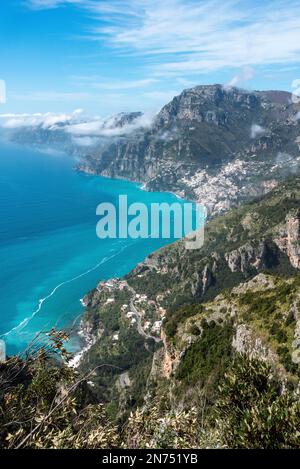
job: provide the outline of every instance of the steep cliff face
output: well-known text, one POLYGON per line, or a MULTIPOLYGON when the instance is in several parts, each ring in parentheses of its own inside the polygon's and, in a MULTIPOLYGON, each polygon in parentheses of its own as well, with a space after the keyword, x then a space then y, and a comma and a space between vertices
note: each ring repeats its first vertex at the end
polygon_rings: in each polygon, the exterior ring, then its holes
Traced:
POLYGON ((24 144, 53 147, 75 155, 80 159, 76 169, 92 174, 116 178, 123 178, 143 183, 147 190, 172 191, 183 197, 195 199, 205 204, 212 215, 223 213, 231 207, 266 193, 288 175, 298 173, 300 161, 299 142, 299 118, 300 104, 293 103, 288 93, 272 91, 254 92, 218 85, 195 87, 184 91, 163 107, 151 122, 138 112, 120 114, 107 119, 90 121, 79 115, 76 122, 69 121, 49 126, 43 124, 12 129, 10 138, 24 144))
POLYGON ((285 224, 281 230, 281 237, 275 240, 280 249, 287 254, 293 267, 298 269, 300 266, 300 210, 294 210, 287 215, 285 224))
POLYGON ((126 178, 146 183, 148 189, 176 191, 180 195, 192 197, 208 205, 213 212, 220 213, 239 201, 264 193, 274 186, 274 181, 292 170, 297 171, 299 152, 298 135, 299 125, 295 117, 300 107, 289 102, 286 95, 280 100, 280 93, 270 92, 249 92, 235 88, 225 88, 220 85, 200 86, 184 91, 176 97, 159 112, 148 130, 139 129, 131 134, 115 140, 101 148, 95 148, 85 157, 80 169, 111 177, 126 178))
POLYGON ((252 245, 251 243, 247 243, 239 248, 230 252, 225 253, 225 258, 232 273, 233 272, 239 272, 246 273, 249 269, 253 268, 257 270, 261 270, 268 267, 268 255, 267 257, 268 248, 265 241, 261 240, 257 245, 252 245))
MULTIPOLYGON (((243 154, 260 151, 282 149, 282 140, 275 125, 279 128, 287 119, 292 118, 296 110, 292 105, 282 105, 272 102, 271 97, 266 94, 257 92, 249 92, 235 88, 225 88, 220 85, 200 86, 184 91, 177 96, 158 113, 149 131, 136 133, 126 141, 115 142, 102 154, 94 154, 94 163, 100 165, 107 174, 111 171, 116 175, 149 180, 155 176, 157 172, 163 169, 162 163, 167 163, 170 159, 174 163, 179 163, 172 173, 174 177, 179 168, 181 175, 191 164, 199 168, 212 167, 234 159, 239 151, 243 154), (109 152, 111 155, 110 159, 105 158, 109 152)), ((167 168, 170 172, 172 167, 167 168)))
POLYGON ((266 342, 246 324, 237 325, 235 335, 233 339, 232 345, 233 349, 242 354, 246 354, 250 358, 256 358, 265 361, 274 365, 278 365, 278 357, 274 351, 268 346, 266 342))

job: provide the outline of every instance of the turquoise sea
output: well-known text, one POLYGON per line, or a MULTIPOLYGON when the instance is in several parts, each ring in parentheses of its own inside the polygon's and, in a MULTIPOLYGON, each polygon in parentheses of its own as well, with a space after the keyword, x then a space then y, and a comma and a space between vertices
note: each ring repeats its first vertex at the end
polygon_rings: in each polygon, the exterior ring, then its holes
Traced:
POLYGON ((173 239, 99 239, 96 235, 96 224, 99 219, 96 215, 96 206, 102 202, 112 202, 117 204, 119 194, 127 194, 129 202, 144 202, 148 206, 153 202, 171 202, 178 201, 172 194, 160 193, 150 193, 143 191, 139 185, 121 180, 112 180, 88 175, 74 171, 75 161, 70 156, 51 152, 45 153, 1 142, 0 147, 0 338, 5 339, 9 354, 22 352, 38 331, 47 330, 54 326, 58 328, 69 327, 78 319, 84 310, 79 300, 101 280, 126 274, 151 252, 166 244, 170 243, 173 239))

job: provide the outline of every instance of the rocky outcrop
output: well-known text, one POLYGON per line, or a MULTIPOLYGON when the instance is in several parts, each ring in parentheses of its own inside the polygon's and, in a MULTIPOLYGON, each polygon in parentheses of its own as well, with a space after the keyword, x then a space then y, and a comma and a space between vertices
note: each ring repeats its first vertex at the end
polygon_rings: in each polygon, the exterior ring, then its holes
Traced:
MULTIPOLYGON (((159 369, 162 377, 170 378, 173 372, 179 364, 180 358, 180 354, 175 347, 171 345, 168 341, 164 330, 161 330, 161 336, 163 344, 162 349, 158 352, 159 360, 158 365, 156 369, 156 374, 159 369)), ((156 375, 155 374, 155 370, 152 366, 152 376, 156 375)), ((155 364, 157 360, 153 359, 153 364, 155 364)))
POLYGON ((213 277, 209 264, 206 264, 204 268, 201 272, 196 272, 195 276, 195 280, 191 283, 191 291, 193 296, 203 296, 212 284, 213 282, 213 277))
POLYGON ((270 363, 277 363, 278 359, 276 355, 267 345, 263 343, 263 340, 252 331, 250 327, 245 324, 240 324, 236 327, 236 331, 233 339, 232 344, 233 349, 240 353, 248 355, 251 358, 257 358, 261 360, 266 361, 270 363))
POLYGON ((210 286, 211 286, 213 278, 210 270, 208 265, 206 265, 202 273, 202 294, 204 295, 210 286))
POLYGON ((287 254, 289 258, 292 265, 296 268, 300 268, 300 212, 298 209, 296 212, 288 215, 287 220, 287 254))
POLYGON ((233 272, 239 272, 246 273, 250 268, 254 268, 257 270, 261 270, 268 267, 267 252, 267 247, 265 241, 262 240, 256 245, 249 243, 246 244, 237 249, 225 254, 225 258, 232 273, 233 272))
POLYGON ((286 224, 279 229, 279 237, 275 241, 279 248, 281 250, 286 253, 293 267, 300 268, 300 210, 292 210, 286 217, 286 224))

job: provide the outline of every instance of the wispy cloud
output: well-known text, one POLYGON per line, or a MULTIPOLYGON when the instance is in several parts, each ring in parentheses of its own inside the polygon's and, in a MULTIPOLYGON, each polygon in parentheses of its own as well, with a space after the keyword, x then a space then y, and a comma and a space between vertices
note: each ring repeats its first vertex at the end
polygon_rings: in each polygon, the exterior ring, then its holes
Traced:
POLYGON ((44 128, 50 128, 59 124, 66 124, 75 123, 79 122, 82 118, 83 111, 81 109, 77 109, 71 113, 56 114, 50 112, 42 114, 43 113, 27 114, 0 114, 0 126, 7 129, 15 129, 25 127, 35 127, 40 126, 44 128))
POLYGON ((295 116, 294 118, 296 121, 300 120, 300 110, 295 116))
POLYGON ((29 7, 33 9, 49 9, 56 8, 63 5, 72 4, 79 5, 79 6, 84 4, 84 0, 25 0, 25 4, 29 7))
POLYGON ((251 138, 255 139, 256 137, 261 135, 265 133, 265 129, 261 126, 257 124, 252 124, 250 132, 251 138))
POLYGON ((99 142, 99 138, 86 136, 87 137, 73 137, 72 139, 75 144, 81 147, 91 147, 97 145, 99 142))
POLYGON ((99 26, 95 26, 90 32, 89 39, 107 41, 114 47, 129 55, 133 53, 152 57, 151 66, 157 75, 174 74, 200 73, 217 70, 227 67, 240 68, 246 66, 278 64, 286 64, 300 60, 300 27, 299 0, 286 1, 282 0, 268 0, 260 3, 241 0, 204 0, 200 2, 196 0, 110 0, 103 2, 92 0, 28 0, 28 4, 33 8, 52 8, 68 4, 76 5, 99 21, 99 26))
POLYGON ((45 129, 54 130, 59 129, 73 136, 74 142, 81 146, 90 146, 97 143, 97 137, 114 137, 128 134, 137 129, 150 127, 156 114, 150 113, 140 114, 132 117, 126 121, 126 114, 122 113, 111 116, 107 118, 93 117, 86 116, 81 108, 69 113, 58 114, 54 113, 16 114, 12 113, 0 114, 0 127, 9 130, 13 130, 23 128, 32 128, 41 127, 45 129))
POLYGON ((225 86, 225 87, 244 86, 248 81, 252 79, 254 75, 254 71, 253 68, 245 66, 246 67, 243 67, 241 71, 232 78, 225 86))
POLYGON ((110 90, 122 90, 131 89, 142 88, 148 86, 157 82, 159 80, 155 79, 147 78, 149 79, 144 79, 128 81, 110 82, 96 82, 91 84, 94 88, 110 90))
POLYGON ((109 118, 105 119, 100 118, 86 122, 79 123, 67 126, 66 131, 70 133, 74 136, 81 137, 89 136, 90 137, 115 137, 121 135, 128 134, 139 128, 146 128, 151 126, 154 117, 154 113, 146 113, 138 117, 129 123, 123 125, 119 125, 119 121, 120 115, 113 116, 109 118))

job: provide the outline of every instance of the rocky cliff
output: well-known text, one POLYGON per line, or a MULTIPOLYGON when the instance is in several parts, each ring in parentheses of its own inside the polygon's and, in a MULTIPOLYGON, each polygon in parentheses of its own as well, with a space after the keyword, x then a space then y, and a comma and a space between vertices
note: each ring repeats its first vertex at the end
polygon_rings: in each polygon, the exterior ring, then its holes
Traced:
POLYGON ((268 192, 287 176, 298 172, 300 159, 299 124, 300 104, 293 103, 289 93, 277 91, 249 91, 220 85, 196 86, 185 90, 162 108, 151 121, 139 112, 122 113, 107 119, 89 119, 77 113, 61 122, 49 125, 49 116, 40 123, 29 125, 23 122, 14 128, 11 122, 5 129, 8 137, 22 144, 45 146, 66 151, 76 156, 80 161, 76 168, 87 173, 142 182, 148 190, 172 191, 184 197, 197 200, 205 204, 212 215, 223 213, 231 207, 268 192))
POLYGON ((182 196, 194 198, 206 204, 215 214, 224 211, 234 204, 266 192, 276 185, 276 180, 292 171, 298 171, 299 145, 298 138, 299 124, 296 118, 300 106, 292 103, 288 94, 277 92, 250 92, 235 88, 225 88, 219 84, 211 86, 200 86, 184 91, 169 103, 158 113, 149 129, 140 129, 121 139, 116 139, 102 148, 94 148, 85 158, 79 169, 110 177, 124 178, 142 182, 150 189, 175 191, 182 196))

